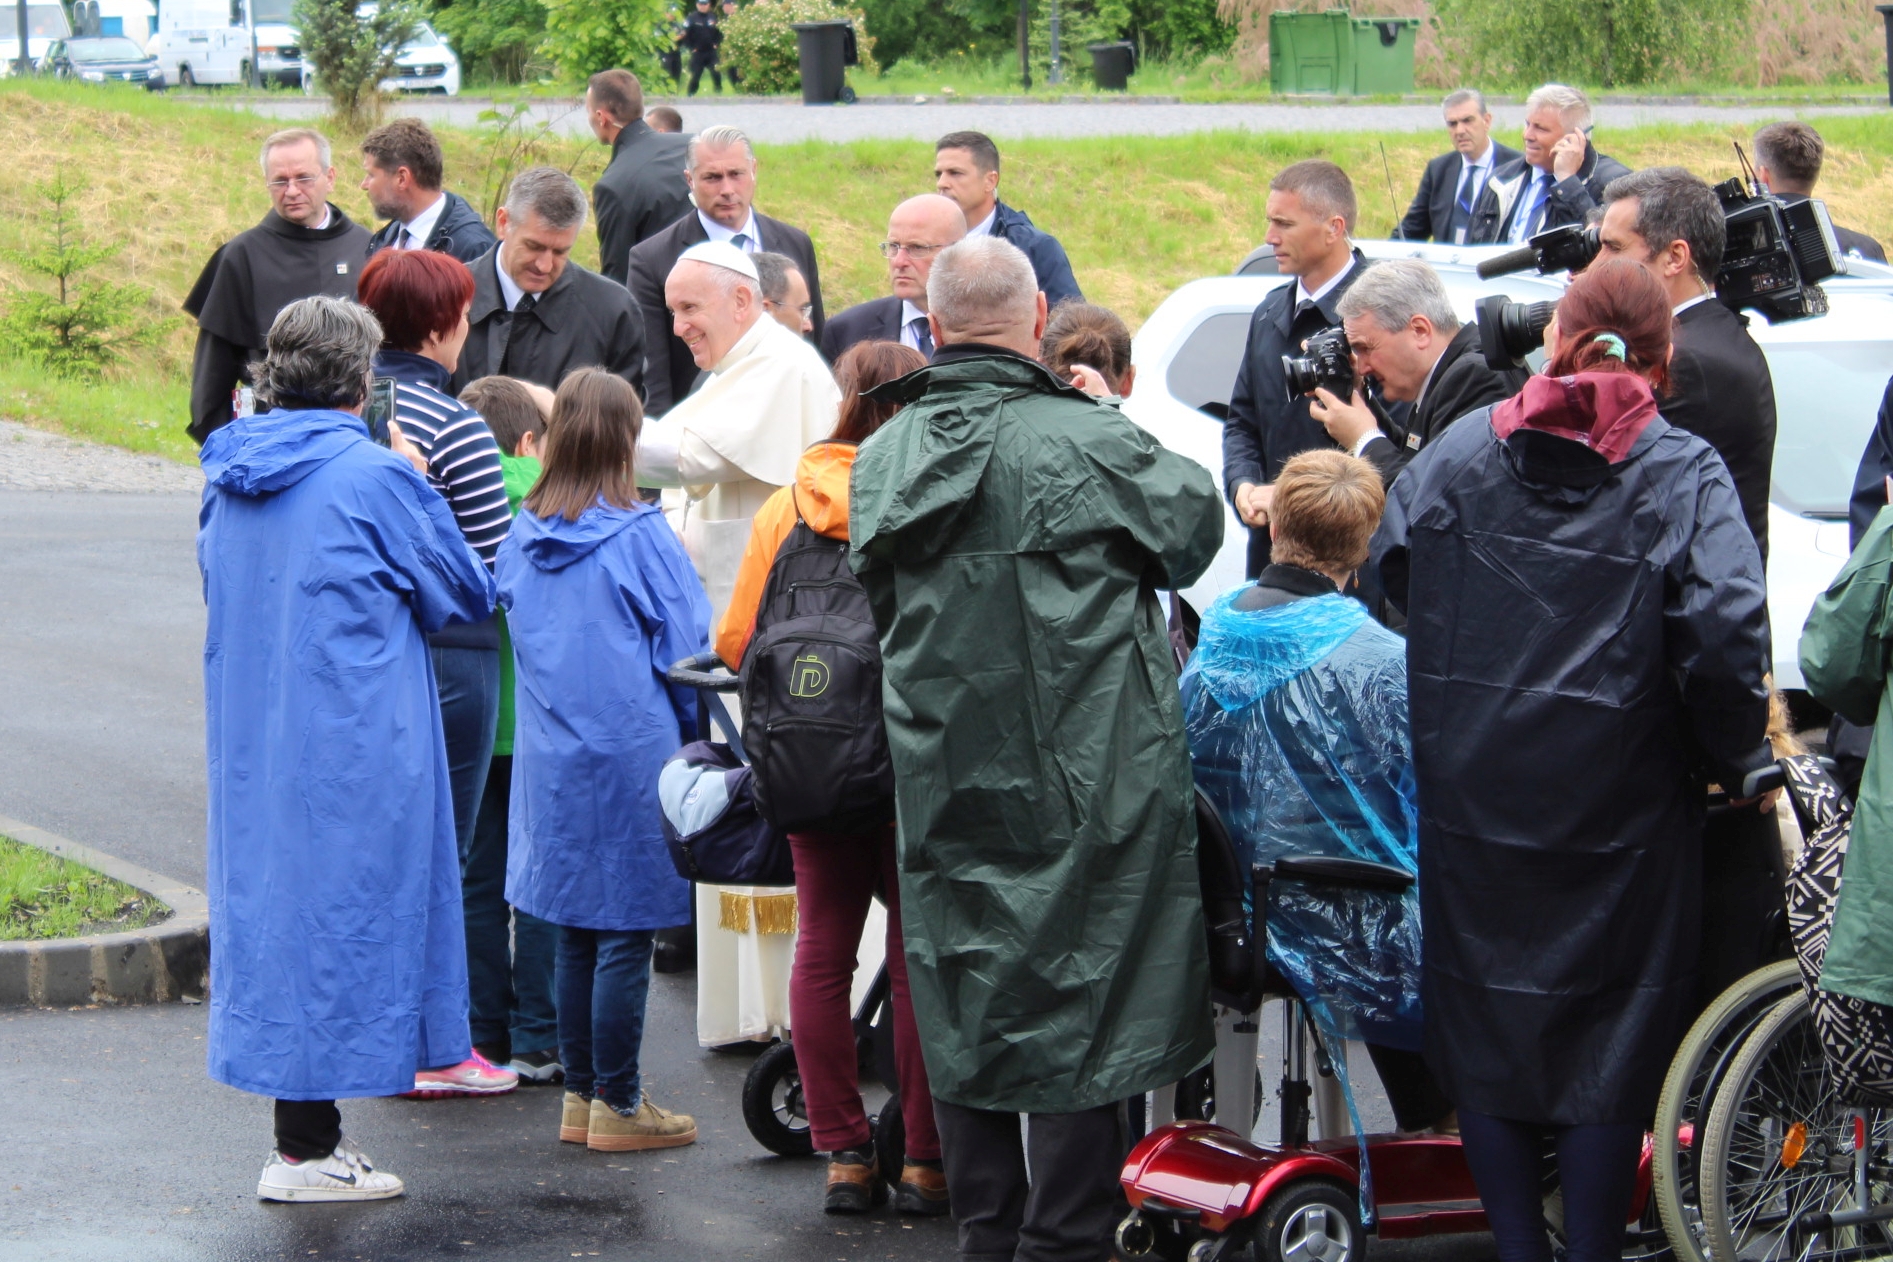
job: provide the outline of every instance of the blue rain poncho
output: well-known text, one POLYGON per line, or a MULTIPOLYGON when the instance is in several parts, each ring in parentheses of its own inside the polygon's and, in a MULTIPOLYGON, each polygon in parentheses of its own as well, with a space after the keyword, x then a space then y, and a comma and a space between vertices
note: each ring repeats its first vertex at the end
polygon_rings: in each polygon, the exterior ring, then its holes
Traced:
POLYGON ((516 665, 516 720, 506 898, 514 907, 557 925, 608 931, 655 929, 689 923, 689 885, 675 873, 662 833, 658 785, 664 761, 695 736, 696 694, 664 680, 669 665, 706 649, 711 611, 695 570, 665 516, 648 504, 619 510, 601 503, 575 521, 520 511, 495 561, 500 603, 505 609, 516 665))
POLYGON ((371 442, 359 418, 336 411, 274 412, 236 420, 208 436, 200 457, 207 479, 197 545, 208 616, 205 659, 211 960, 209 1074, 227 1085, 275 1098, 309 1100, 390 1095, 411 1089, 417 1069, 453 1064, 469 1057, 468 995, 457 846, 436 686, 426 636, 449 622, 479 621, 493 610, 493 582, 462 536, 446 503, 406 461, 371 442))
MULTIPOLYGON (((1408 728, 1404 641, 1369 619, 1361 603, 1339 595, 1312 597, 1253 612, 1232 608, 1240 589, 1219 598, 1204 616, 1198 645, 1183 678, 1187 728, 1197 781, 1221 813, 1236 844, 1254 927, 1252 868, 1290 853, 1366 859, 1417 871, 1417 814, 1408 728)), ((1402 895, 1272 883, 1266 919, 1270 959, 1304 998, 1328 1033, 1414 1051, 1420 1050, 1418 889, 1402 895)))

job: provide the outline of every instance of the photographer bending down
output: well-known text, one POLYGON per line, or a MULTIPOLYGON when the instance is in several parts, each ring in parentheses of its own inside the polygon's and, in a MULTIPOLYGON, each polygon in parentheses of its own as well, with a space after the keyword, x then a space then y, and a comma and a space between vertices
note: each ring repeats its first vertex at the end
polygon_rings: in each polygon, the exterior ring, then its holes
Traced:
POLYGON ((1310 412, 1337 444, 1372 462, 1389 485, 1423 447, 1461 415, 1513 396, 1531 375, 1524 369, 1492 370, 1481 356, 1477 325, 1460 325, 1439 275, 1424 261, 1403 259, 1379 262, 1368 269, 1337 303, 1359 375, 1376 377, 1385 399, 1415 403, 1403 432, 1390 435, 1384 431, 1358 392, 1346 403, 1324 388, 1317 388, 1310 412))

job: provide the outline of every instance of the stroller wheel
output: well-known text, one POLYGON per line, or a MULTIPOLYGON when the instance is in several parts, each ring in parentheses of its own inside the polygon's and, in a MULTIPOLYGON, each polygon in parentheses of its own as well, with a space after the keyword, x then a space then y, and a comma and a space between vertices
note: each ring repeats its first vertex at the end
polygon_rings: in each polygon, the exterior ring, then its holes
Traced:
POLYGON ((815 1152, 792 1042, 784 1041, 769 1048, 753 1064, 745 1080, 742 1098, 744 1120, 752 1136, 769 1151, 785 1156, 809 1156, 815 1152))
POLYGON ((905 1157, 905 1128, 900 1097, 897 1092, 891 1095, 874 1121, 873 1134, 876 1156, 881 1176, 888 1185, 898 1188, 905 1157))

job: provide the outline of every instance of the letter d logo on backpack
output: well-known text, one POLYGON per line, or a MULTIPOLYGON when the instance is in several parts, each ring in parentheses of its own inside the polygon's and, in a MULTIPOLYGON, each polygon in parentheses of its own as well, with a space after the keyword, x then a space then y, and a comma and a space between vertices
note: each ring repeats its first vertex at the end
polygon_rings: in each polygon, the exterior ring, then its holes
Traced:
POLYGON ((818 656, 812 653, 794 658, 789 692, 793 697, 804 699, 818 698, 826 689, 830 681, 830 667, 818 656))

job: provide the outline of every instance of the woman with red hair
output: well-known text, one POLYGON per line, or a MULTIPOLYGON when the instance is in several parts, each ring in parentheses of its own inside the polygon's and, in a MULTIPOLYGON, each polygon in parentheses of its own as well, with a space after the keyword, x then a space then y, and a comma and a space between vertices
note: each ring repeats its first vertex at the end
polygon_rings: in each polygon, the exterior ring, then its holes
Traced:
POLYGON ((1410 725, 1421 814, 1419 848, 1426 1059, 1457 1109, 1466 1152, 1503 1262, 1551 1262, 1542 1211, 1544 1147, 1556 1148, 1570 1262, 1617 1262, 1645 1125, 1692 1006, 1702 891, 1700 846, 1706 781, 1732 787, 1767 762, 1767 631, 1762 563, 1725 465, 1704 440, 1666 424, 1655 404, 1669 365, 1672 310, 1661 284, 1639 265, 1609 260, 1592 266, 1567 289, 1546 339, 1547 368, 1512 399, 1465 417, 1422 451, 1392 488, 1372 550, 1389 598, 1407 614, 1410 725))
MULTIPOLYGON (((378 252, 362 270, 356 296, 381 321, 385 342, 373 365, 375 377, 396 382, 392 434, 397 444, 417 450, 429 483, 445 497, 466 542, 490 570, 511 520, 498 447, 481 416, 445 392, 466 337, 475 281, 465 265, 451 256, 431 251, 389 249, 378 252)), ((477 623, 446 626, 429 637, 443 723, 459 849, 463 860, 463 900, 468 951, 473 1058, 463 1064, 418 1072, 413 1094, 421 1098, 502 1093, 517 1086, 517 1073, 504 1067, 516 1054, 531 1052, 556 1069, 555 1034, 547 1031, 543 1047, 514 1049, 509 1044, 509 1002, 513 989, 507 955, 509 915, 503 896, 505 858, 470 854, 473 831, 491 759, 499 697, 499 631, 494 617, 477 623)))

